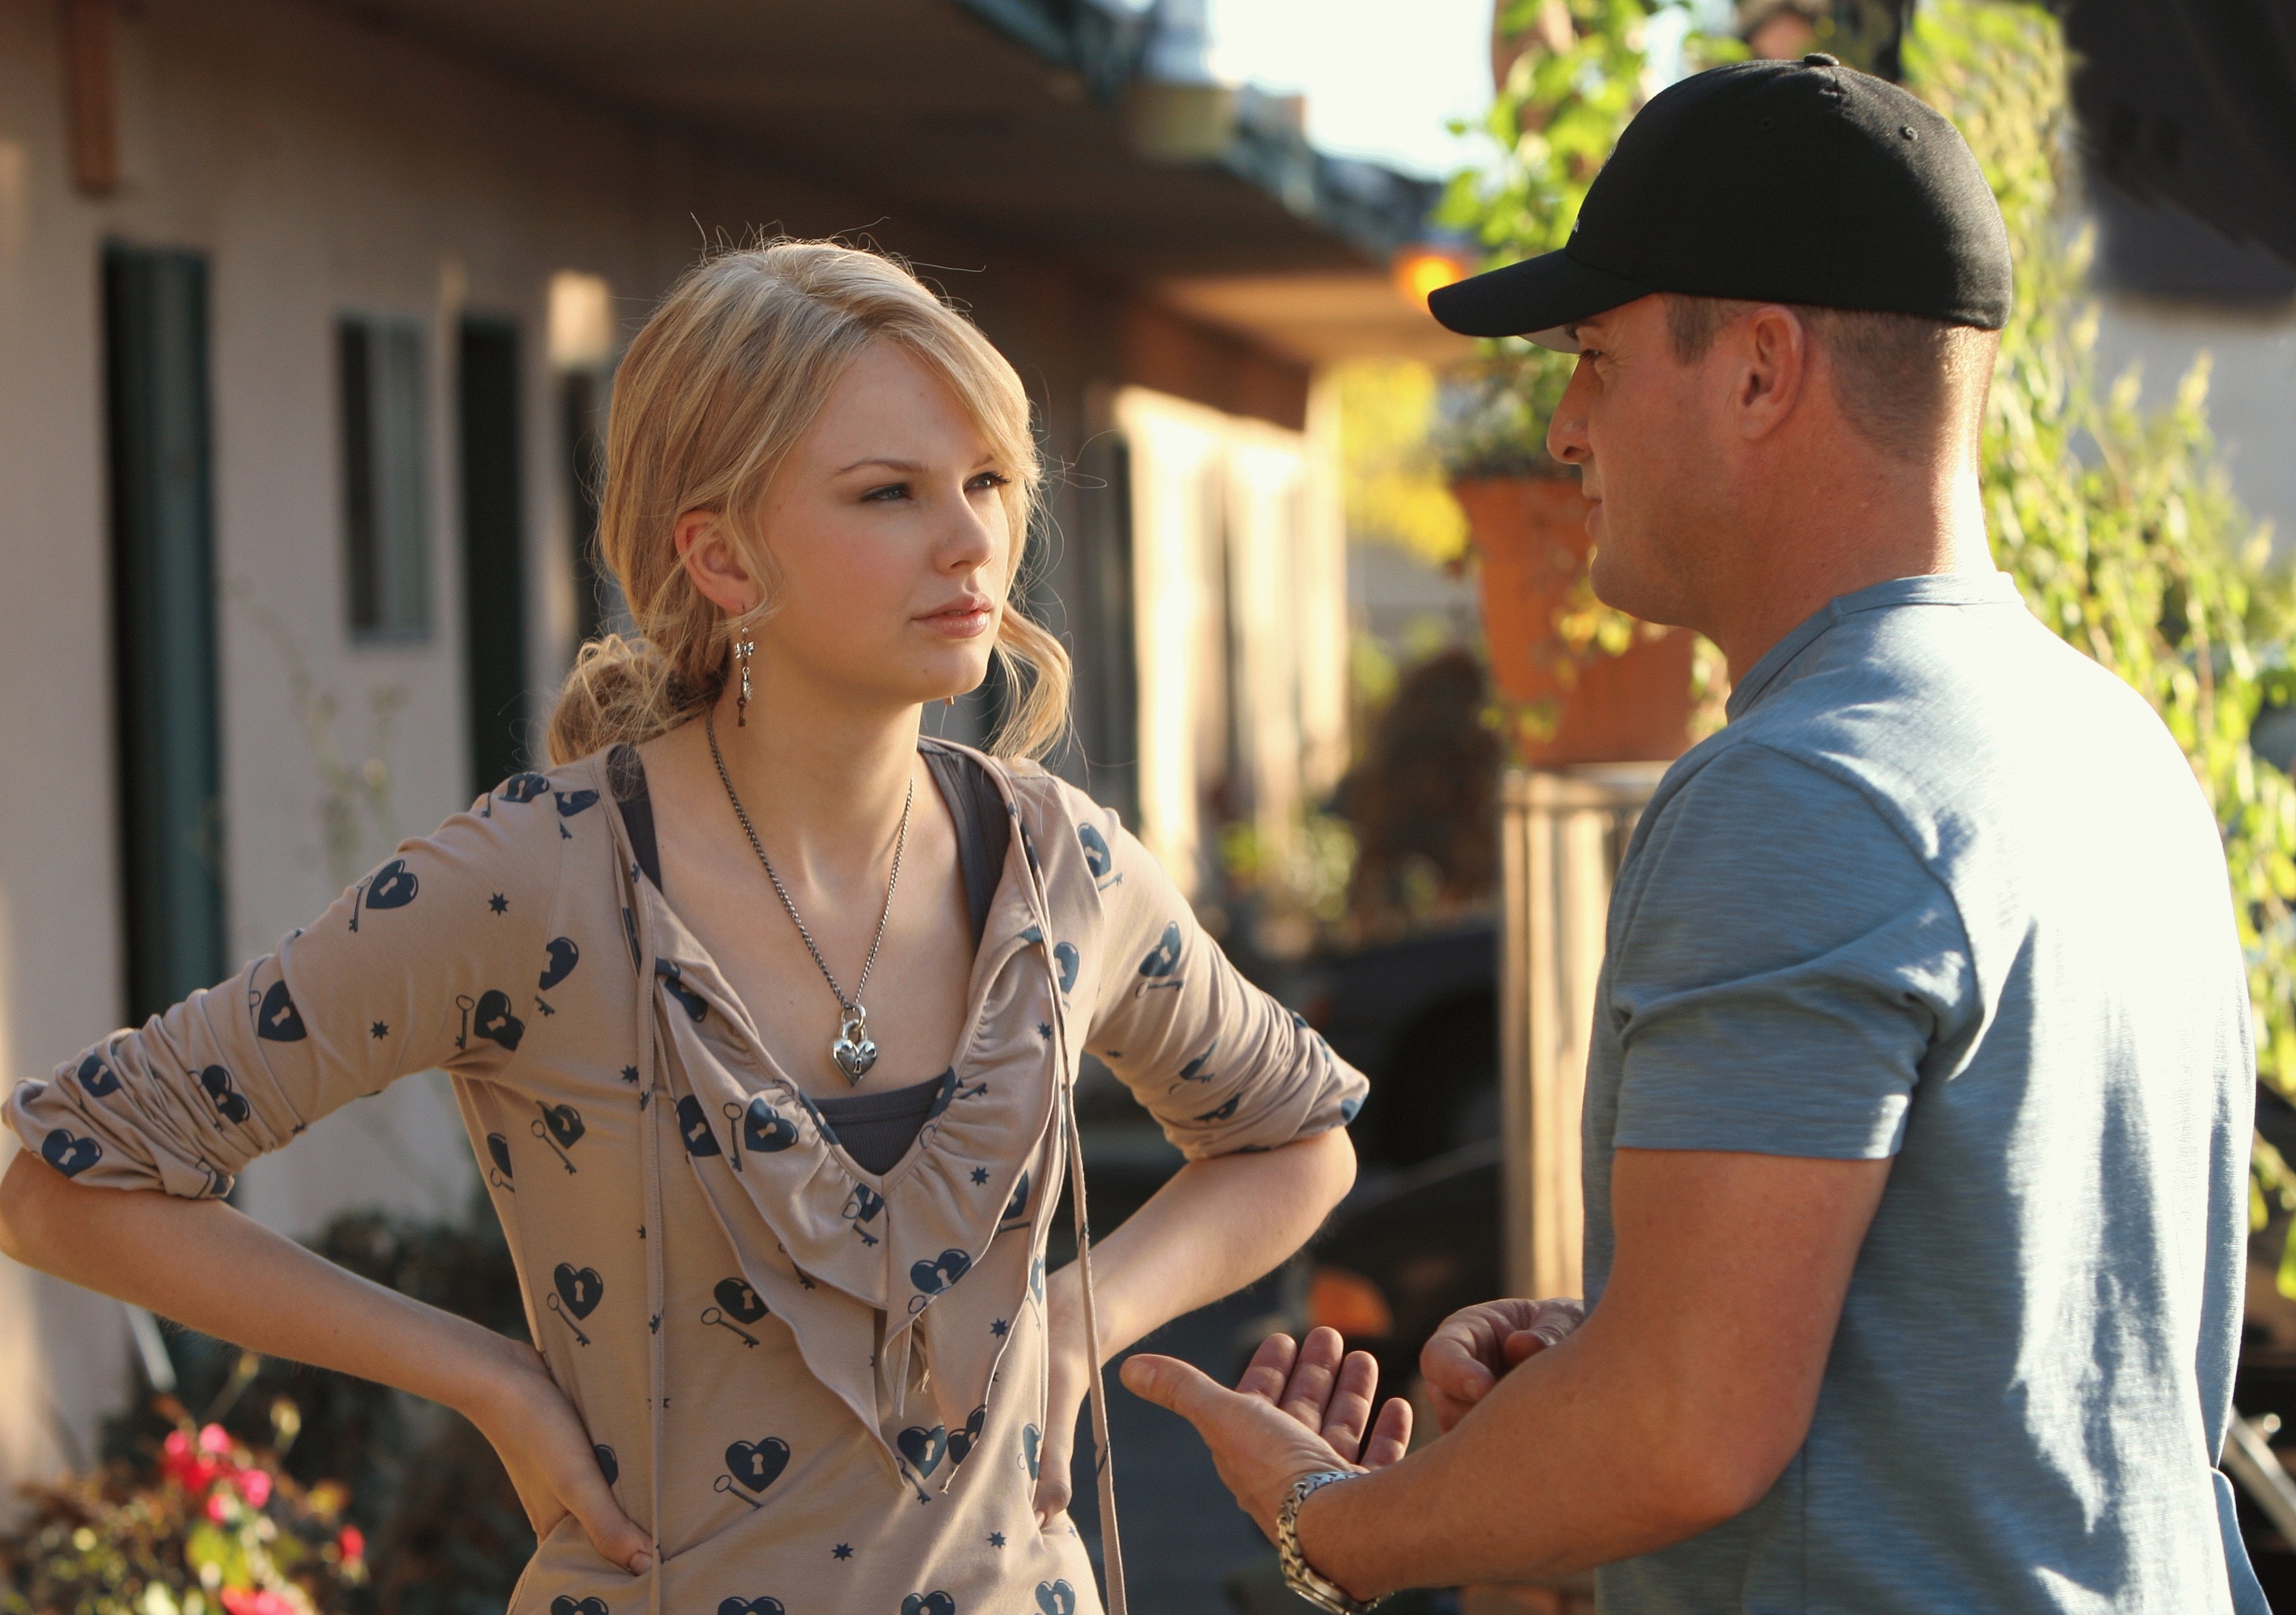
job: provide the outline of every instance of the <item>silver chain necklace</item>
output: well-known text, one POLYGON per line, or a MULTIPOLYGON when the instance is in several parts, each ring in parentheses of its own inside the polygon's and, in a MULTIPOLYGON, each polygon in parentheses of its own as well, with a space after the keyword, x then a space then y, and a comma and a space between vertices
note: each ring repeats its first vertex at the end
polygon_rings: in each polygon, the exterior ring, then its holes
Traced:
POLYGON ((884 908, 851 999, 844 994, 790 895, 772 865, 734 788, 715 735, 714 713, 705 712, 705 729, 717 770, 735 814, 781 901, 840 1008, 840 1030, 830 1047, 830 1056, 851 1085, 857 1085, 878 1059, 878 1050, 867 1034, 866 1011, 860 999, 887 928, 893 894, 898 879, 914 793, 914 771, 910 777, 888 881, 884 908))

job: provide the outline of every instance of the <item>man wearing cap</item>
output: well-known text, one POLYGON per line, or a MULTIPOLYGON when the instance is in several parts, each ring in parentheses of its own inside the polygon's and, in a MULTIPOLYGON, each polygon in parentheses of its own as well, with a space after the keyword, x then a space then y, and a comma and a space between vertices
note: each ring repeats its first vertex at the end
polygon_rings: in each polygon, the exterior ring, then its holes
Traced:
POLYGON ((1278 1543, 1292 1586, 1324 1610, 1350 1611, 1398 1587, 1532 1579, 1595 1567, 1606 1611, 2265 1611, 2219 1470, 2240 1319, 2253 1064, 2246 984, 2216 826, 2179 748, 2135 693, 2033 621, 1988 553, 1975 433, 2013 277, 1999 212, 1951 124, 1903 90, 1819 55, 1715 69, 1660 93, 1625 132, 1564 249, 1437 293, 1436 317, 1468 334, 1521 334, 1581 356, 1547 441, 1583 476, 1598 595, 1635 615, 1707 633, 1731 661, 1730 723, 1671 767, 1639 822, 1616 883, 1590 1048, 1583 1127, 1586 1304, 1495 1301, 1449 1319, 1421 1358, 1443 1438, 1405 1458, 1409 1408, 1373 1409, 1372 1363, 1327 1332, 1269 1340, 1234 1393, 1168 1358, 1133 1357, 1125 1383, 1195 1423, 1239 1502, 1278 1543))

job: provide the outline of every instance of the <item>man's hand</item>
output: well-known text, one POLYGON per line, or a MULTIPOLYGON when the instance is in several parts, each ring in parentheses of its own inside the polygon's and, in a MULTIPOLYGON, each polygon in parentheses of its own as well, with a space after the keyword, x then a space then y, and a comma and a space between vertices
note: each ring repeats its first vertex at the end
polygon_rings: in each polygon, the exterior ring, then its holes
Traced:
POLYGON ((1377 1363, 1366 1353, 1347 1354, 1337 1332, 1319 1328, 1310 1332, 1303 1347, 1281 1333, 1265 1340, 1234 1392, 1226 1390, 1191 1365, 1169 1357, 1142 1354, 1126 1360, 1121 1371, 1122 1382, 1136 1394, 1189 1420, 1211 1451, 1220 1479, 1272 1542, 1278 1514, 1292 1484, 1304 1475, 1332 1470, 1369 1471, 1391 1465, 1408 1449, 1412 1409, 1402 1398, 1390 1398, 1373 1421, 1377 1363))
POLYGON ((1584 1304, 1576 1298, 1553 1298, 1543 1300, 1502 1299, 1464 1308, 1448 1317, 1422 1349, 1420 1366, 1430 1391, 1439 1430, 1447 1433, 1514 1367, 1566 1338, 1585 1320, 1584 1304))

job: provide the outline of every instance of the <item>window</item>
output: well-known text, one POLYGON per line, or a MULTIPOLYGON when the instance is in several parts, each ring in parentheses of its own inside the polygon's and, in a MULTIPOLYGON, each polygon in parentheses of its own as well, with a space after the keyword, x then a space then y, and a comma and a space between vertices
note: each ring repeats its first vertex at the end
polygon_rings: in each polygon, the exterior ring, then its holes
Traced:
POLYGON ((220 978, 227 968, 223 872, 208 370, 208 261, 199 254, 111 244, 103 253, 104 328, 119 803, 128 1018, 137 1020, 220 978))
POLYGON ((520 397, 521 369, 518 327, 509 320, 464 316, 459 328, 457 391, 459 418, 465 654, 473 792, 485 789, 525 767, 528 733, 520 397))
POLYGON ((346 315, 336 325, 349 630, 355 638, 415 641, 428 637, 428 500, 422 328, 410 320, 346 315))
POLYGON ((598 549, 599 495, 603 475, 603 428, 611 386, 611 368, 603 367, 570 371, 561 377, 562 460, 567 470, 575 601, 576 646, 608 632, 635 633, 627 603, 598 549))

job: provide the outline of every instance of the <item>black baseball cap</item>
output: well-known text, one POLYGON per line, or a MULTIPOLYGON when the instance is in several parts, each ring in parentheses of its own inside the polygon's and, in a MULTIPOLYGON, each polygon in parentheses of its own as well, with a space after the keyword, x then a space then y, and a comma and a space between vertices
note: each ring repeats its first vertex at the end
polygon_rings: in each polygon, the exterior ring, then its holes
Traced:
POLYGON ((2012 268, 2006 232, 1997 203, 1970 149, 1949 121, 1905 89, 1816 54, 1794 62, 1755 61, 1719 67, 1681 80, 1652 98, 1630 122, 1588 191, 1569 241, 1561 250, 1459 281, 1431 294, 1430 309, 1447 328, 1473 336, 1525 335, 1546 347, 1577 350, 1566 326, 1658 292, 1919 315, 1951 324, 2000 329, 2012 308, 2012 268))

